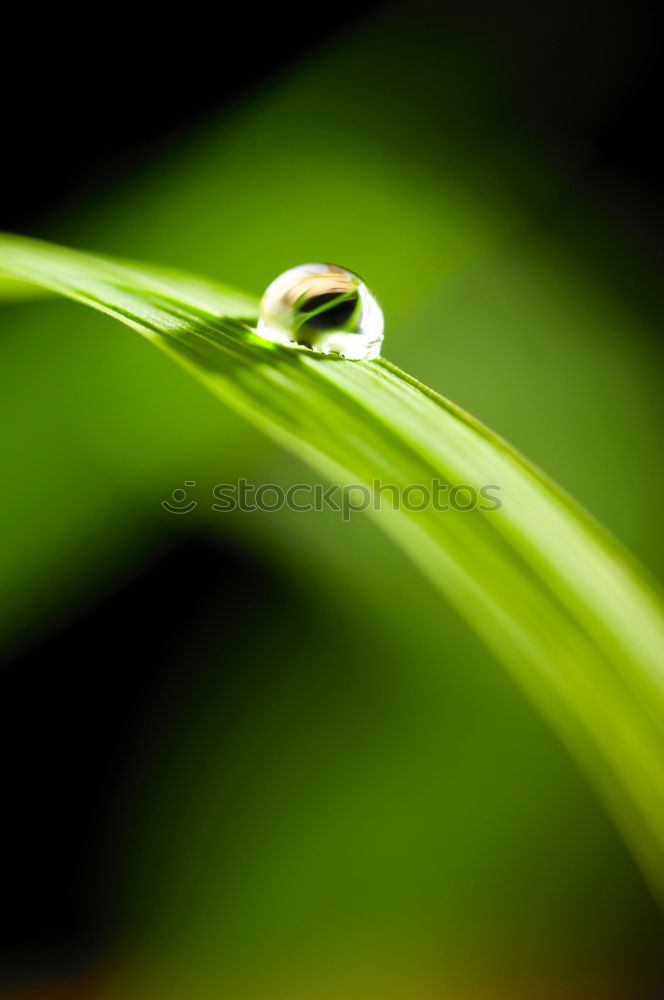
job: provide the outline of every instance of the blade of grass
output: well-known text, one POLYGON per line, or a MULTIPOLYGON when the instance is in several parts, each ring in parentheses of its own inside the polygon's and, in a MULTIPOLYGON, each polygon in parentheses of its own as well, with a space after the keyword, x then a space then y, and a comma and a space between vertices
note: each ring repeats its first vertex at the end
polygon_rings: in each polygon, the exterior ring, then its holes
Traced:
POLYGON ((496 484, 503 506, 492 512, 393 509, 388 500, 373 515, 485 640, 580 759, 654 889, 664 895, 664 630, 661 600, 644 573, 585 512, 505 442, 459 408, 387 362, 345 362, 291 350, 260 340, 251 329, 258 308, 255 300, 208 281, 149 266, 123 263, 9 235, 0 237, 0 269, 13 279, 34 283, 108 313, 142 333, 183 364, 230 405, 328 477, 340 483, 391 483, 400 491, 412 484, 496 484))
POLYGON ((21 302, 43 297, 49 293, 46 290, 34 284, 22 281, 0 274, 0 302, 5 303, 21 302))

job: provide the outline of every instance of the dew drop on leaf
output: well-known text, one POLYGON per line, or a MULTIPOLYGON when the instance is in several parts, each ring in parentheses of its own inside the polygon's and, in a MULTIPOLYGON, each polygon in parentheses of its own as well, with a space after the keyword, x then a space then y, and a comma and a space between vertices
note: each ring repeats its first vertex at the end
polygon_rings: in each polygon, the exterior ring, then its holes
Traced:
POLYGON ((262 298, 257 333, 264 339, 287 346, 306 349, 351 360, 370 360, 379 357, 383 334, 383 314, 374 296, 358 275, 340 266, 322 263, 313 263, 292 268, 283 273, 269 285, 262 298))

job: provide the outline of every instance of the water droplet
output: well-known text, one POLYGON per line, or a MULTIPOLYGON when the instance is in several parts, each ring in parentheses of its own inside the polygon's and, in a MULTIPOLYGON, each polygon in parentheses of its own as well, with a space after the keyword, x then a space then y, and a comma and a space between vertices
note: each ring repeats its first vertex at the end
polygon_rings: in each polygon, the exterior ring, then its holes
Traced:
POLYGON ((259 322, 256 331, 263 339, 293 347, 302 348, 351 360, 369 360, 379 357, 383 334, 383 314, 375 298, 359 276, 340 266, 315 262, 293 268, 283 273, 270 284, 261 301, 259 322))

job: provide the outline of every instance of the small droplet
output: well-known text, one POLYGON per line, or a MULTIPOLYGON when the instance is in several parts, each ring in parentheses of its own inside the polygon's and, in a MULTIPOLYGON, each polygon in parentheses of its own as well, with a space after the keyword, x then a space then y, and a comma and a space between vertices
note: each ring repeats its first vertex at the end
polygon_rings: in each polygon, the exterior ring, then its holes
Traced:
POLYGON ((349 360, 369 360, 379 357, 383 334, 383 314, 375 298, 359 276, 342 267, 330 264, 314 263, 293 268, 283 273, 270 284, 261 300, 260 317, 256 331, 264 339, 284 345, 342 357, 349 360))

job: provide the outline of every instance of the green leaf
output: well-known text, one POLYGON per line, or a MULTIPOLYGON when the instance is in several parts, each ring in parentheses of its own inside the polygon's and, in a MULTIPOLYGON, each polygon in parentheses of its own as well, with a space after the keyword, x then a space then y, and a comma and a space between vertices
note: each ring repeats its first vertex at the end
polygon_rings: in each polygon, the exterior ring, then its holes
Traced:
POLYGON ((269 344, 252 332, 258 306, 254 299, 208 281, 159 268, 111 260, 9 235, 0 237, 0 269, 11 279, 35 284, 106 312, 142 333, 183 364, 222 399, 329 478, 342 484, 391 484, 400 491, 413 484, 430 488, 433 482, 499 487, 500 510, 394 510, 389 492, 373 515, 496 653, 583 764, 655 890, 664 893, 664 632, 661 600, 642 570, 583 510, 505 442, 459 408, 385 361, 347 362, 269 344))
POLYGON ((19 280, 0 274, 0 302, 19 302, 43 297, 46 291, 33 284, 19 280))

